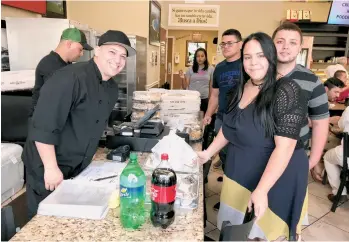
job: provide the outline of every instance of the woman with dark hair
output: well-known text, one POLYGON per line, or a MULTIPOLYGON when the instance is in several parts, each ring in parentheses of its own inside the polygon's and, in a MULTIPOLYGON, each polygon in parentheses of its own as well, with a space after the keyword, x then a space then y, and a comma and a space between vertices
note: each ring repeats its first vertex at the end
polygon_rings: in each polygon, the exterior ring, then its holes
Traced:
POLYGON ((201 103, 200 110, 206 113, 207 107, 208 107, 209 87, 210 81, 212 80, 212 76, 214 71, 213 67, 209 65, 207 58, 207 51, 203 48, 198 48, 195 53, 193 61, 193 66, 188 69, 185 75, 186 76, 185 80, 184 89, 188 88, 188 90, 194 90, 200 92, 201 103))
POLYGON ((249 236, 250 239, 260 239, 275 240, 284 236, 293 241, 300 233, 300 218, 306 193, 309 163, 302 143, 299 139, 300 129, 306 123, 307 104, 297 83, 285 77, 277 80, 277 52, 272 40, 267 34, 258 32, 250 35, 243 43, 242 50, 243 75, 237 89, 233 91, 229 107, 223 119, 223 125, 216 138, 206 151, 198 152, 199 162, 204 163, 208 160, 223 147, 228 145, 227 155, 220 201, 220 209, 218 214, 217 225, 220 230, 223 221, 229 221, 233 224, 242 224, 246 210, 251 209, 253 203, 255 214, 257 218, 249 236))

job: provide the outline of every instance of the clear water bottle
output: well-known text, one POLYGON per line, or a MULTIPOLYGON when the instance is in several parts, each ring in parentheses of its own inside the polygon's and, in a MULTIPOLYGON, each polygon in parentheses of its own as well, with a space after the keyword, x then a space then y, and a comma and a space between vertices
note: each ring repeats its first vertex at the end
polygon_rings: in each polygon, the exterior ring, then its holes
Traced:
POLYGON ((120 178, 120 217, 122 226, 127 229, 136 229, 140 227, 145 221, 145 206, 144 208, 146 189, 146 177, 144 172, 140 166, 137 159, 137 155, 135 153, 131 153, 129 162, 122 172, 120 178))

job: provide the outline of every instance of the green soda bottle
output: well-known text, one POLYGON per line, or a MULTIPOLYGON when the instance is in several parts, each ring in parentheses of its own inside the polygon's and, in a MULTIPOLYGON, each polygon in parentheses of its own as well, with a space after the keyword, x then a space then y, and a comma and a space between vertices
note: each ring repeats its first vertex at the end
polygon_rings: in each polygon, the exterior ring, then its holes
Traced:
POLYGON ((129 162, 122 172, 120 178, 120 217, 122 226, 126 229, 136 229, 140 227, 145 221, 145 208, 144 208, 146 189, 146 177, 144 172, 140 166, 137 159, 137 154, 131 153, 129 162))

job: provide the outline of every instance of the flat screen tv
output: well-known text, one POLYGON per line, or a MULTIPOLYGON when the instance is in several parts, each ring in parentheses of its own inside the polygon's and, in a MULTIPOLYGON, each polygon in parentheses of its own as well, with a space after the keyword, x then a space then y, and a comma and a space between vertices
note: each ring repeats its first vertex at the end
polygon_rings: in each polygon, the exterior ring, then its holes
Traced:
POLYGON ((332 4, 331 2, 331 7, 329 12, 327 24, 337 25, 345 25, 349 26, 349 1, 337 0, 333 0, 332 4))

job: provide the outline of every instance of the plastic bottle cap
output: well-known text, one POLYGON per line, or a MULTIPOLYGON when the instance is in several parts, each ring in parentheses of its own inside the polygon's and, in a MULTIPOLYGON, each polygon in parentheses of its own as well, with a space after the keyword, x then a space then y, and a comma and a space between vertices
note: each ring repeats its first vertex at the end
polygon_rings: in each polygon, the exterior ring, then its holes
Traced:
POLYGON ((168 154, 167 153, 163 153, 162 155, 161 153, 161 160, 168 160, 168 154))
POLYGON ((137 154, 135 153, 131 153, 130 156, 130 160, 136 160, 137 158, 137 154))

